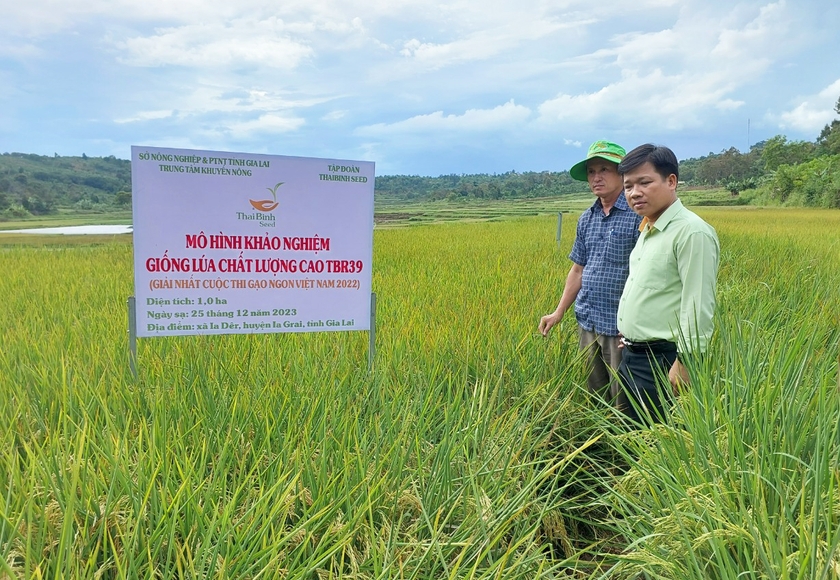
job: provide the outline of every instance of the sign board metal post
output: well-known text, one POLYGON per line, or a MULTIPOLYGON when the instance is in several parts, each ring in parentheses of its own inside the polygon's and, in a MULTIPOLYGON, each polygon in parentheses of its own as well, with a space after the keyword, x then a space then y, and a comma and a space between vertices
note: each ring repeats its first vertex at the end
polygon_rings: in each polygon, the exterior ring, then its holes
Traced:
POLYGON ((372 371, 375 354, 375 342, 376 320, 376 293, 371 292, 370 317, 369 342, 368 363, 368 373, 372 371))
POLYGON ((139 378, 136 364, 137 358, 137 335, 136 312, 136 301, 134 296, 130 296, 127 300, 128 318, 129 361, 129 366, 135 381, 139 378))

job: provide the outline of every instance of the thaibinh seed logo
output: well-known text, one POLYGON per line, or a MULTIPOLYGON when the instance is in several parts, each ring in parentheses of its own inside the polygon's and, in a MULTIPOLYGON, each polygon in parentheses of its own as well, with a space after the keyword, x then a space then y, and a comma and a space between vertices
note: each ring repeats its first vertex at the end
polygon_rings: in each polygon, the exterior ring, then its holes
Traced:
POLYGON ((271 193, 272 198, 259 200, 249 199, 250 204, 258 213, 248 213, 240 211, 235 212, 238 220, 254 221, 258 223, 259 227, 266 228, 272 228, 276 226, 276 220, 275 216, 272 212, 280 205, 277 199, 277 193, 279 188, 284 182, 279 182, 273 188, 269 187, 265 188, 271 193))
POLYGON ((276 199, 277 190, 284 182, 279 182, 272 188, 265 188, 272 193, 272 199, 257 200, 249 199, 251 205, 258 211, 270 212, 277 208, 279 204, 276 199))

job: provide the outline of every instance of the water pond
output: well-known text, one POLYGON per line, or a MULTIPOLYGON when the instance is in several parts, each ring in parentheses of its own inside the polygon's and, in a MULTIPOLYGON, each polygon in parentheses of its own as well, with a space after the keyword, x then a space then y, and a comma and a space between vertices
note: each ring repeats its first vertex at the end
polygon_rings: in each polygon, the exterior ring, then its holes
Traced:
POLYGON ((72 226, 50 227, 10 230, 1 230, 0 234, 4 233, 54 235, 107 235, 128 234, 132 233, 133 229, 132 225, 85 225, 83 226, 72 226))

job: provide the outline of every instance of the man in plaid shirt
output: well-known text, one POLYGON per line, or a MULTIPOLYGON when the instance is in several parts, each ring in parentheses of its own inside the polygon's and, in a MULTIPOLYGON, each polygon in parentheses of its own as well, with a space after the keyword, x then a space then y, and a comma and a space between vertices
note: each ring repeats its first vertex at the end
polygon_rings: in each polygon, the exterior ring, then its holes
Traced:
POLYGON ((612 401, 617 397, 620 388, 609 369, 617 369, 621 361, 617 323, 617 309, 629 269, 629 257, 639 235, 640 216, 631 210, 623 193, 623 180, 616 169, 626 153, 620 145, 606 141, 597 141, 590 146, 586 159, 574 165, 570 170, 571 177, 581 181, 587 181, 597 200, 579 218, 573 247, 569 257, 573 263, 567 277, 560 301, 555 311, 542 317, 539 324, 539 331, 545 336, 563 317, 572 304, 579 327, 580 347, 585 353, 589 369, 587 384, 590 391, 612 401))

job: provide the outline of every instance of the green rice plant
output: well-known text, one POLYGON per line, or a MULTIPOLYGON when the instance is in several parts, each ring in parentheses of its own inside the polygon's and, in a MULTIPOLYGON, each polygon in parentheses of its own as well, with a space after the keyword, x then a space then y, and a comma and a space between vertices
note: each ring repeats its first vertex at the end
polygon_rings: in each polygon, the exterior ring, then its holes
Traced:
POLYGON ((569 316, 546 340, 535 332, 540 315, 554 308, 566 273, 575 220, 566 220, 560 247, 554 242, 555 215, 375 230, 374 289, 378 294, 377 347, 373 372, 367 373, 365 333, 288 334, 140 339, 138 381, 128 371, 126 299, 132 292, 131 249, 126 243, 14 245, 0 247, 0 563, 0 578, 447 578, 734 577, 831 577, 837 565, 837 326, 838 217, 832 212, 705 209, 721 237, 720 318, 711 353, 675 410, 673 425, 630 435, 622 432, 608 406, 586 395, 574 321, 569 316))
MULTIPOLYGON (((411 235, 388 230, 377 234, 375 285, 379 292, 379 346, 374 374, 366 373, 364 334, 213 336, 140 340, 138 382, 128 372, 125 298, 131 293, 131 248, 119 245, 11 247, 4 249, 0 364, 3 431, 0 538, 1 572, 11 577, 136 578, 154 577, 317 578, 541 577, 570 564, 572 539, 562 559, 548 558, 553 531, 561 529, 566 506, 575 509, 575 497, 563 493, 573 480, 561 476, 575 467, 601 435, 585 427, 567 441, 556 437, 566 415, 579 421, 587 409, 576 395, 580 364, 574 348, 534 337, 535 318, 520 316, 534 296, 522 247, 538 249, 528 222, 509 222, 479 233, 482 241, 464 237, 465 230, 443 226, 411 235), (499 235, 511 241, 502 251, 495 242, 499 235)), ((551 261, 554 241, 539 250, 551 261)))

